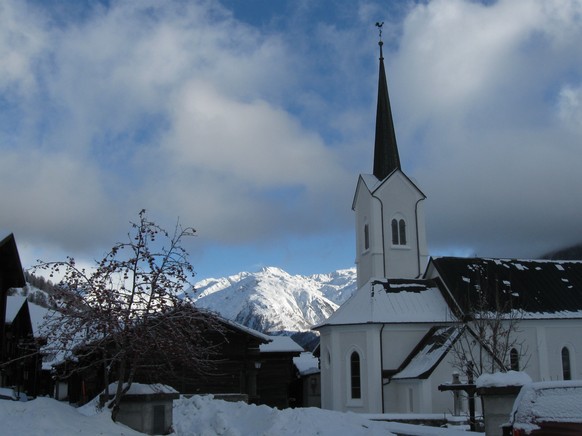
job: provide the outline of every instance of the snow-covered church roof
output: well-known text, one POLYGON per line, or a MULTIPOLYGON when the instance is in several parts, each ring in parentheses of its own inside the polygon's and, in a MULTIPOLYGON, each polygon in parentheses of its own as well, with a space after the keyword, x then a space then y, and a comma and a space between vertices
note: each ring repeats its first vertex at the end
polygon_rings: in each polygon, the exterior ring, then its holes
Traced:
POLYGON ((388 279, 376 280, 372 279, 353 294, 340 308, 321 324, 314 327, 316 329, 328 325, 342 325, 376 323, 438 323, 451 321, 451 312, 440 290, 436 281, 415 279, 388 279))
POLYGON ((403 363, 401 367, 395 375, 390 378, 393 380, 418 378, 423 379, 428 377, 446 355, 465 329, 465 326, 454 325, 453 326, 433 327, 403 363))
POLYGON ((563 261, 475 258, 440 257, 431 259, 426 273, 432 277, 439 276, 460 312, 469 313, 477 305, 485 306, 481 310, 520 311, 522 319, 561 318, 582 318, 582 261, 563 261))

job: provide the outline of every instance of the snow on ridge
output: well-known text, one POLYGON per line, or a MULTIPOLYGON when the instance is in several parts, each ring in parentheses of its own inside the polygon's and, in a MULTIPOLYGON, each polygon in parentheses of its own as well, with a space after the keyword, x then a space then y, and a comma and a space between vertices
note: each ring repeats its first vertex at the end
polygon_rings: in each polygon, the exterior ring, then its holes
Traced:
POLYGON ((203 280, 195 284, 192 296, 197 306, 218 312, 222 316, 262 332, 277 331, 308 331, 314 325, 320 323, 332 314, 356 289, 356 275, 355 268, 340 270, 327 274, 315 274, 310 276, 292 275, 277 267, 265 267, 256 273, 243 272, 223 278, 214 278, 203 280))

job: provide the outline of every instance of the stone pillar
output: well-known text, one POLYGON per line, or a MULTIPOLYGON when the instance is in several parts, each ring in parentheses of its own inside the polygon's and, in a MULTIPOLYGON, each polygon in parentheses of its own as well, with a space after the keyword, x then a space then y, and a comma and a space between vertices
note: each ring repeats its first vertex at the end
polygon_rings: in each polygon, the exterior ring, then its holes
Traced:
POLYGON ((509 416, 512 410, 514 402, 522 386, 492 386, 490 387, 477 387, 477 393, 481 399, 484 418, 485 430, 486 436, 501 436, 502 432, 501 425, 509 421, 509 416))

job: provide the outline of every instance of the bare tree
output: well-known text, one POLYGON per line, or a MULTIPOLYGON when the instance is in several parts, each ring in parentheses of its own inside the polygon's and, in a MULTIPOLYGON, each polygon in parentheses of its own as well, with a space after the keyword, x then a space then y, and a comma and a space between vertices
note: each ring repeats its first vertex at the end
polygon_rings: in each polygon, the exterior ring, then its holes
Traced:
POLYGON ((465 304, 468 308, 468 313, 460 314, 468 329, 455 344, 452 350, 454 366, 463 373, 467 372, 469 367, 472 376, 477 377, 484 373, 505 372, 511 369, 520 370, 525 368, 529 360, 529 355, 525 340, 520 334, 520 322, 523 317, 523 311, 513 308, 511 290, 500 290, 498 277, 488 277, 482 270, 473 282, 467 284, 472 296, 465 304))
POLYGON ((187 367, 189 374, 200 374, 211 371, 213 348, 205 333, 220 331, 222 327, 213 314, 197 309, 185 294, 194 272, 182 243, 183 238, 194 236, 195 232, 193 228, 182 228, 178 223, 172 235, 147 218, 143 209, 137 223, 133 223, 127 241, 115 244, 109 253, 90 270, 80 268, 71 256, 66 261, 42 263, 36 267, 50 271, 51 277, 63 275, 53 292, 55 307, 45 326, 48 342, 47 351, 64 358, 74 359, 75 364, 66 366, 69 372, 99 366, 104 378, 104 387, 108 387, 110 380, 117 382, 117 388, 109 405, 112 409, 112 420, 116 419, 122 397, 129 389, 137 374, 148 374, 154 382, 159 382, 163 375, 187 367))

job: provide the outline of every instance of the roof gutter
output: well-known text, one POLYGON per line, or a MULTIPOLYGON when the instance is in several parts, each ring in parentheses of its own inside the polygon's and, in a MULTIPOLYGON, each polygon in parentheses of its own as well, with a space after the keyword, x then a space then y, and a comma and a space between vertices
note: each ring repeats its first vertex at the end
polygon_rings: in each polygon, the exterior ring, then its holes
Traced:
POLYGON ((420 251, 419 236, 418 212, 419 202, 423 200, 427 197, 418 199, 415 205, 415 222, 417 254, 417 260, 418 274, 416 278, 420 278, 423 274, 421 270, 421 261, 420 257, 421 257, 420 251))

